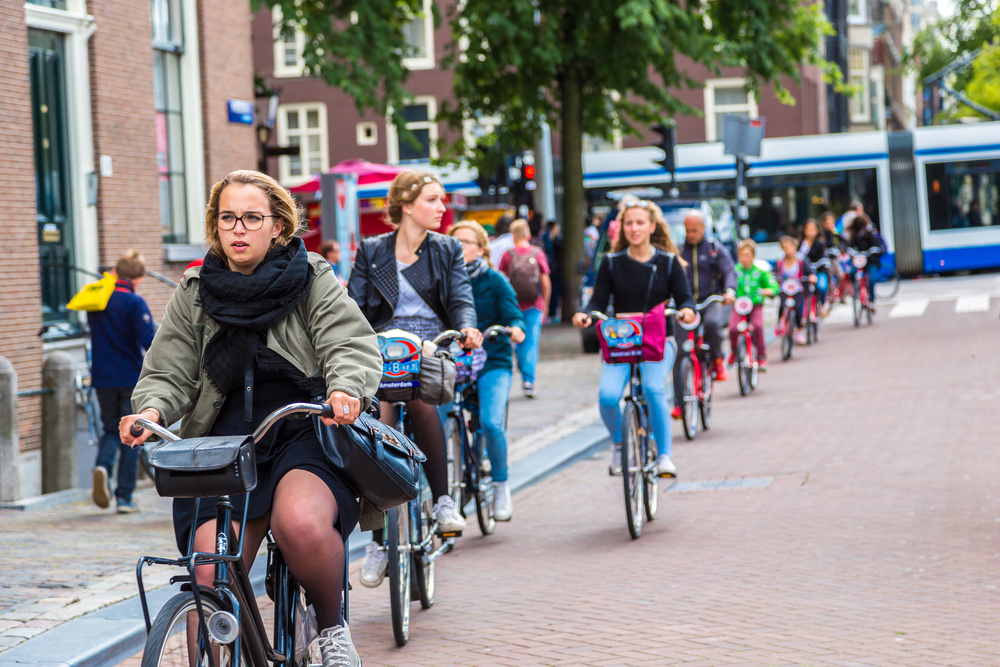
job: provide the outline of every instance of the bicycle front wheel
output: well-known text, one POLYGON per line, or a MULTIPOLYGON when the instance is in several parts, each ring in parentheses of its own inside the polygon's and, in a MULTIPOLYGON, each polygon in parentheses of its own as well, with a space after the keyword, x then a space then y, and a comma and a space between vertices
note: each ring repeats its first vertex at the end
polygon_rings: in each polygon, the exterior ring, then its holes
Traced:
POLYGON ((655 519, 658 506, 658 476, 655 465, 657 460, 658 451, 651 444, 648 434, 643 438, 644 466, 642 477, 644 482, 643 499, 646 520, 651 521, 655 519))
POLYGON ((699 409, 701 420, 703 430, 709 430, 711 426, 713 387, 713 378, 709 362, 702 365, 702 386, 703 396, 699 402, 699 409))
MULTIPOLYGON (((412 561, 414 588, 420 602, 422 609, 428 609, 434 604, 435 588, 435 562, 424 562, 423 553, 415 550, 412 554, 412 561)), ((433 502, 428 499, 420 503, 413 501, 409 503, 411 528, 411 544, 428 544, 428 551, 434 551, 434 540, 430 534, 431 518, 433 502)))
POLYGON ((682 394, 683 403, 681 407, 681 412, 684 434, 687 440, 693 440, 697 435, 697 418, 698 406, 693 365, 690 356, 686 356, 681 362, 680 375, 683 389, 682 394))
MULTIPOLYGON (((208 651, 215 650, 215 664, 220 667, 235 667, 232 654, 232 645, 220 645, 206 640, 199 631, 198 611, 193 592, 188 591, 180 593, 169 599, 157 615, 147 638, 140 667, 207 667, 210 663, 208 651)), ((206 592, 201 592, 202 614, 207 625, 212 614, 222 609, 217 600, 206 592)), ((250 663, 247 657, 248 653, 243 646, 239 663, 240 667, 248 667, 250 663)))
POLYGON ((627 523, 630 535, 633 539, 637 539, 641 534, 643 521, 643 491, 644 487, 643 476, 644 457, 640 434, 639 416, 633 401, 626 401, 622 424, 622 472, 627 523))
POLYGON ((475 439, 472 446, 478 454, 472 458, 468 476, 470 483, 474 485, 477 519, 481 532, 485 536, 492 534, 495 530, 496 524, 494 513, 494 504, 495 494, 491 474, 491 468, 488 464, 488 458, 485 448, 485 439, 480 433, 475 439))
POLYGON ((391 615, 394 639, 399 647, 405 646, 408 640, 411 596, 410 536, 408 504, 387 511, 386 516, 386 537, 388 544, 388 567, 391 615))
POLYGON ((746 340, 742 335, 738 338, 736 355, 738 366, 738 378, 740 391, 741 395, 746 396, 750 393, 751 389, 752 362, 748 353, 746 340))

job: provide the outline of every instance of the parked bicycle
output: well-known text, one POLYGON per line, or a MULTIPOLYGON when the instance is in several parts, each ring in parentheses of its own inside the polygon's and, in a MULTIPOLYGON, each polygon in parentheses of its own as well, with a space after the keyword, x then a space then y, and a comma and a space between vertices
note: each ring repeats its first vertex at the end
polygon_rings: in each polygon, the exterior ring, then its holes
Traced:
MULTIPOLYGON (((272 536, 267 535, 267 593, 274 602, 273 643, 269 640, 243 558, 244 538, 249 503, 245 503, 238 531, 233 526, 234 507, 229 495, 219 495, 216 507, 216 525, 226 527, 217 534, 215 553, 194 552, 195 526, 191 528, 187 556, 177 559, 142 556, 136 569, 140 599, 148 634, 141 663, 142 667, 263 667, 277 664, 306 667, 307 655, 297 655, 296 646, 305 644, 296 635, 302 620, 298 615, 304 607, 301 589, 290 573, 272 536), (161 565, 185 568, 188 573, 172 577, 171 584, 181 582, 181 592, 169 599, 151 623, 142 575, 145 565, 161 565), (198 585, 195 576, 195 567, 214 564, 216 570, 214 588, 198 585)), ((304 418, 310 415, 333 417, 332 405, 324 404, 294 403, 272 412, 253 433, 251 447, 262 439, 269 429, 283 418, 304 418)), ((136 437, 146 428, 165 441, 164 447, 182 439, 170 431, 146 419, 138 419, 131 430, 136 437)), ((179 472, 192 476, 203 475, 202 488, 206 497, 212 496, 212 477, 196 469, 179 472)), ((349 615, 347 568, 345 563, 343 614, 346 623, 349 615)), ((200 438, 206 448, 213 442, 233 441, 232 436, 200 438)), ((198 517, 198 499, 193 516, 198 517)))
POLYGON ((870 326, 873 321, 874 310, 871 300, 871 283, 868 264, 870 256, 880 253, 880 248, 873 247, 865 251, 857 251, 848 247, 847 251, 851 258, 851 263, 854 269, 852 277, 853 301, 853 318, 855 327, 859 327, 863 317, 870 326))
MULTIPOLYGON (((483 536, 492 534, 495 530, 494 502, 495 496, 491 465, 485 449, 485 437, 480 417, 477 381, 472 372, 473 352, 467 352, 455 358, 457 363, 468 368, 468 379, 457 383, 455 400, 450 409, 445 424, 446 438, 456 431, 459 435, 461 455, 458 460, 461 467, 458 477, 462 480, 460 498, 458 503, 464 517, 469 503, 474 501, 478 523, 483 536)), ((495 340, 501 336, 509 336, 509 332, 504 326, 496 325, 482 331, 485 340, 495 340)), ((505 408, 504 416, 505 426, 508 412, 505 408)))
MULTIPOLYGON (((421 492, 417 499, 386 513, 386 544, 379 548, 387 549, 390 592, 390 607, 394 639, 400 648, 408 642, 411 601, 415 592, 423 609, 429 609, 435 601, 435 564, 438 558, 452 550, 460 532, 448 533, 440 532, 432 511, 434 501, 425 475, 421 472, 421 492)), ((384 377, 393 378, 389 383, 398 387, 400 383, 413 382, 419 373, 423 346, 417 346, 409 337, 393 336, 392 330, 378 335, 383 358, 384 377)), ((445 432, 446 441, 448 492, 458 502, 461 498, 461 470, 462 450, 461 429, 454 423, 445 432)), ((392 403, 396 411, 395 429, 413 439, 413 431, 408 422, 405 402, 397 401, 392 403)), ((446 347, 453 342, 464 340, 465 335, 456 330, 445 330, 432 341, 439 347, 446 347)))
POLYGON ((689 332, 688 338, 680 346, 685 355, 680 359, 681 368, 680 375, 682 383, 684 404, 681 411, 684 434, 687 440, 693 440, 697 437, 698 418, 700 414, 703 431, 711 428, 711 417, 713 390, 712 361, 710 355, 710 349, 704 339, 704 321, 699 314, 715 301, 723 302, 723 296, 713 295, 696 306, 699 316, 696 322, 688 326, 679 321, 679 325, 689 332))
POLYGON ((736 358, 740 391, 741 395, 746 396, 757 387, 759 376, 758 352, 753 341, 754 328, 750 318, 751 313, 754 307, 753 301, 748 297, 738 297, 734 303, 734 310, 741 318, 736 328, 739 333, 737 340, 736 358))

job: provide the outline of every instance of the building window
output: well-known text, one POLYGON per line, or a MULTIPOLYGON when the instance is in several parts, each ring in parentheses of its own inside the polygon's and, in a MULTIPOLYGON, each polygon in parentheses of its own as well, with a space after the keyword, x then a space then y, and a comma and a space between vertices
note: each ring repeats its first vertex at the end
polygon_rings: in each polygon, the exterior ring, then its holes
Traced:
POLYGON ((278 143, 284 146, 300 146, 299 156, 284 156, 279 158, 279 180, 283 185, 294 186, 307 180, 315 174, 328 170, 328 150, 326 105, 321 103, 281 105, 278 111, 278 143))
POLYGON ((184 49, 180 0, 152 0, 152 40, 154 48, 154 87, 157 158, 159 177, 159 201, 164 244, 183 244, 188 242, 187 208, 182 101, 181 96, 181 59, 184 49))
POLYGON ((410 56, 403 59, 403 65, 410 70, 418 70, 433 69, 435 65, 434 38, 434 26, 432 4, 432 0, 423 0, 422 4, 423 8, 420 15, 412 17, 403 30, 406 41, 412 50, 410 56))
POLYGON ((411 132, 417 144, 402 140, 398 135, 392 122, 386 123, 387 147, 387 158, 390 163, 421 162, 437 157, 436 142, 438 136, 437 125, 433 120, 436 115, 436 100, 432 97, 416 97, 413 102, 401 111, 406 128, 411 132))
POLYGON ((304 59, 305 37, 303 32, 296 26, 283 26, 280 7, 275 7, 272 11, 272 15, 274 35, 274 66, 273 77, 278 78, 300 77, 304 75, 304 59))
POLYGON ((871 118, 869 105, 870 91, 870 82, 868 72, 868 50, 863 48, 851 47, 848 52, 848 71, 849 83, 857 88, 857 92, 851 97, 851 122, 870 122, 871 118))
POLYGON ((860 24, 868 23, 868 15, 867 0, 847 0, 847 19, 849 23, 860 24))
POLYGON ((63 10, 67 10, 67 5, 66 0, 26 0, 27 4, 33 4, 54 9, 63 10))
POLYGON ((706 141, 721 141, 723 136, 723 128, 726 116, 748 116, 755 119, 758 115, 758 107, 755 98, 746 88, 746 83, 744 79, 720 79, 712 81, 707 81, 705 85, 705 107, 706 141))
POLYGON ((377 145, 378 141, 377 136, 377 124, 373 122, 361 122, 357 124, 357 144, 360 146, 372 146, 377 145))

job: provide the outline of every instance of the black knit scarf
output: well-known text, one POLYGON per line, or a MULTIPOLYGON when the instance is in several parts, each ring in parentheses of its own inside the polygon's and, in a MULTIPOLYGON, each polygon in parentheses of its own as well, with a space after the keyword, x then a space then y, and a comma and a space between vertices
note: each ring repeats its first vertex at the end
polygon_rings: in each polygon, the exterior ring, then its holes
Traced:
POLYGON ((206 346, 202 364, 212 382, 223 395, 227 395, 241 385, 248 368, 256 361, 297 380, 303 379, 300 372, 266 347, 267 330, 284 320, 309 294, 314 276, 301 238, 293 238, 287 246, 276 245, 250 276, 230 270, 223 259, 210 252, 206 257, 200 275, 198 305, 221 327, 206 346))

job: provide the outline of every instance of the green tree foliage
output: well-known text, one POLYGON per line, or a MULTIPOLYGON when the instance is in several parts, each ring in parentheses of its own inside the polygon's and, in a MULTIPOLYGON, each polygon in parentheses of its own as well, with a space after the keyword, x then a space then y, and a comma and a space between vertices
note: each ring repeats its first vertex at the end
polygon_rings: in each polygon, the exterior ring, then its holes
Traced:
MULTIPOLYGON (((1000 109, 1000 107, 976 96, 970 87, 974 78, 978 77, 976 91, 983 91, 989 98, 990 78, 997 76, 995 68, 991 74, 986 63, 996 56, 989 53, 1000 37, 1000 10, 998 0, 959 0, 951 17, 941 19, 923 28, 915 37, 913 47, 907 55, 907 66, 918 74, 918 85, 922 85, 923 80, 947 66, 985 46, 984 51, 971 66, 956 70, 948 76, 948 84, 955 90, 992 109, 1000 109)), ((955 120, 961 117, 977 117, 981 114, 954 100, 946 99, 944 112, 941 118, 955 120)))
MULTIPOLYGON (((967 86, 966 91, 970 99, 992 110, 1000 112, 1000 37, 995 37, 992 43, 984 48, 972 65, 972 76, 967 86)), ((1000 10, 995 15, 995 20, 1000 22, 1000 10)))
MULTIPOLYGON (((402 108, 411 97, 404 87, 408 72, 401 60, 412 53, 402 31, 412 18, 421 14, 422 0, 252 0, 252 8, 256 11, 262 6, 280 10, 281 21, 277 28, 281 35, 300 29, 305 36, 304 61, 307 75, 319 78, 331 86, 342 89, 354 100, 359 113, 372 110, 380 115, 388 115, 388 109, 402 108)), ((403 119, 396 117, 394 121, 402 137, 409 137, 403 119)))
POLYGON ((820 66, 830 80, 841 81, 840 70, 820 57, 821 41, 831 31, 822 11, 822 3, 807 3, 800 0, 713 0, 709 2, 664 0, 465 0, 450 17, 455 41, 449 63, 454 69, 455 104, 443 105, 439 116, 458 130, 466 120, 493 118, 499 122, 483 144, 468 146, 459 138, 445 155, 470 157, 481 168, 501 154, 533 147, 544 120, 558 128, 562 148, 566 315, 577 307, 578 281, 577 264, 583 257, 584 192, 582 178, 582 135, 610 137, 614 130, 637 135, 639 127, 668 119, 674 115, 696 113, 679 99, 677 90, 701 86, 686 71, 681 57, 709 68, 738 67, 745 73, 753 90, 771 84, 784 102, 794 102, 782 79, 799 80, 799 67, 806 62, 820 66))

